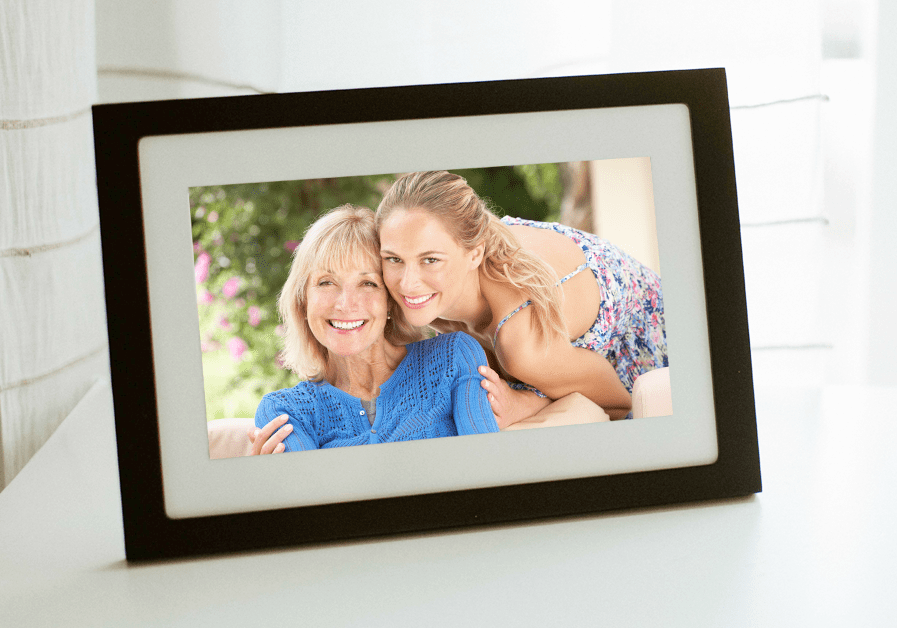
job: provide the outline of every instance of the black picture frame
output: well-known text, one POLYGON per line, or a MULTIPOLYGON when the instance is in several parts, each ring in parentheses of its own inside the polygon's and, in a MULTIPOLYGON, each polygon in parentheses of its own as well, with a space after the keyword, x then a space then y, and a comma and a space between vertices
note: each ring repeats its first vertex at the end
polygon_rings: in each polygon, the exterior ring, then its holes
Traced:
POLYGON ((660 72, 450 84, 99 105, 92 107, 110 353, 126 553, 129 560, 161 559, 535 519, 750 495, 761 490, 761 484, 733 152, 725 71, 721 69, 660 72), (688 107, 691 130, 718 453, 716 462, 705 465, 306 506, 173 519, 165 511, 157 405, 156 376, 152 345, 138 147, 142 137, 370 122, 650 105, 680 103, 688 107))

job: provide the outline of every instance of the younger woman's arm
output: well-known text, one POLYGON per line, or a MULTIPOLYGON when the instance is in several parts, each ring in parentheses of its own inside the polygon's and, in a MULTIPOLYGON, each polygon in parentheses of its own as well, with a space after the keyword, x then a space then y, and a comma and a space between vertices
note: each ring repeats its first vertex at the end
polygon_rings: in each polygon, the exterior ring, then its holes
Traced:
MULTIPOLYGON (((496 354, 503 368, 515 378, 537 388, 552 399, 558 399, 574 392, 579 392, 599 406, 614 420, 625 417, 631 409, 631 396, 606 358, 591 350, 572 346, 568 340, 557 336, 548 338, 539 336, 532 328, 529 314, 525 307, 502 327, 496 346, 496 354)), ((515 422, 527 417, 516 417, 515 422)))

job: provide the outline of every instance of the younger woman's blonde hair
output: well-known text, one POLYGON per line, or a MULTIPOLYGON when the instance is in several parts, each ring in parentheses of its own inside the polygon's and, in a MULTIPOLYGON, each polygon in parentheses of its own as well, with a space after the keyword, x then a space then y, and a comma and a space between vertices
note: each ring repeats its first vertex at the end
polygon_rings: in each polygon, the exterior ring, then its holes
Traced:
MULTIPOLYGON (((279 295, 278 307, 285 330, 281 357, 283 364, 301 378, 319 382, 325 375, 329 361, 328 351, 313 335, 306 319, 308 284, 311 275, 321 269, 342 269, 361 259, 379 271, 382 263, 379 252, 379 241, 374 224, 374 212, 368 208, 346 204, 333 209, 319 217, 307 230, 301 242, 294 252, 290 273, 279 295)), ((386 324, 384 334, 387 341, 395 345, 403 345, 424 338, 422 331, 408 323, 397 304, 387 293, 389 317, 386 324)))
MULTIPOLYGON (((479 270, 487 279, 510 284, 522 291, 531 302, 531 315, 535 331, 543 337, 558 334, 567 339, 568 334, 561 310, 562 293, 556 285, 558 279, 553 269, 539 257, 522 248, 510 229, 496 217, 484 199, 480 198, 463 177, 444 171, 412 172, 398 178, 381 200, 376 213, 376 225, 378 233, 385 220, 397 209, 422 209, 439 218, 447 231, 463 249, 469 250, 484 244, 484 256, 479 270)), ((431 326, 441 332, 456 330, 458 326, 437 319, 431 326)))

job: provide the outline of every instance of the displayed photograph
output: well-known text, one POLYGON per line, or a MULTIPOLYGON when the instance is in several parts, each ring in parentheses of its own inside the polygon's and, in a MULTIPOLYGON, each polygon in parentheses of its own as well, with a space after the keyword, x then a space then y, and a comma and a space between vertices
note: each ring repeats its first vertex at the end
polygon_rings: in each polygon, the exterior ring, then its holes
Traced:
POLYGON ((667 416, 673 412, 650 158, 619 159, 192 187, 190 198, 195 277, 210 458, 227 458, 667 416))

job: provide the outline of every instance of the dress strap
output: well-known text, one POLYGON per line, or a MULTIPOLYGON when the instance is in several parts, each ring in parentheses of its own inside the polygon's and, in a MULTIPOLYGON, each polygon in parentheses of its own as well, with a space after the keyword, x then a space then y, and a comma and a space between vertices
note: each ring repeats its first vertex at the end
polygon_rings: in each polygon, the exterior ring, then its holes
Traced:
POLYGON ((573 271, 558 281, 557 285, 562 284, 584 270, 588 268, 588 263, 583 263, 573 271))
POLYGON ((501 327, 515 314, 524 308, 530 305, 532 301, 527 300, 513 311, 503 318, 498 324, 496 328, 495 334, 493 336, 493 350, 495 350, 497 339, 497 335, 501 327))
MULTIPOLYGON (((531 304, 531 300, 527 300, 513 311, 506 316, 498 323, 493 339, 493 351, 496 345, 498 332, 503 325, 515 314, 531 304)), ((588 268, 588 263, 583 263, 573 271, 559 280, 556 285, 559 286, 579 273, 588 268)))

